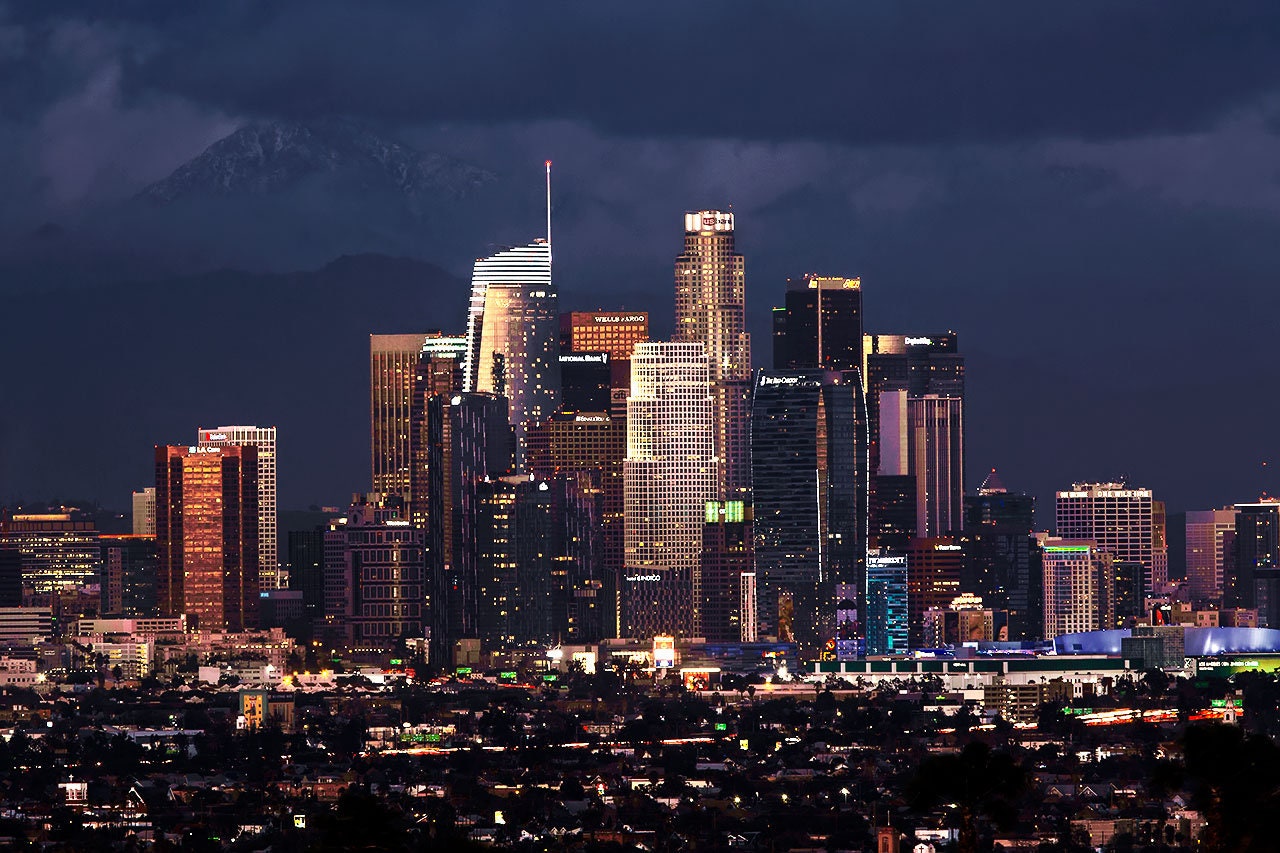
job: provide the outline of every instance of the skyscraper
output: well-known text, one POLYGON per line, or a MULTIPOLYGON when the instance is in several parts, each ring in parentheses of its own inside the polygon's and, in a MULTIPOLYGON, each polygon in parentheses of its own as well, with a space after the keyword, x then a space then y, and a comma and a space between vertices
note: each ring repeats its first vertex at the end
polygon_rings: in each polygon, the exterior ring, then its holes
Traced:
MULTIPOLYGON (((957 336, 952 332, 928 335, 864 334, 868 415, 871 439, 868 464, 877 477, 912 478, 916 491, 917 531, 918 536, 937 535, 959 529, 963 491, 963 435, 964 359, 958 352, 957 336), (917 438, 929 439, 929 432, 915 433, 912 428, 929 423, 929 415, 946 416, 948 429, 959 428, 958 434, 932 434, 937 440, 922 458, 927 462, 932 454, 947 452, 958 455, 959 466, 944 465, 933 471, 934 476, 955 474, 945 495, 923 479, 929 473, 916 470, 917 438), (954 512, 953 527, 944 530, 923 523, 928 519, 938 520, 940 511, 954 512), (960 402, 915 403, 929 397, 960 402)), ((891 495, 908 485, 900 478, 873 486, 873 490, 891 495)), ((871 528, 878 530, 886 525, 873 511, 871 528)), ((934 455, 933 459, 941 464, 945 457, 934 455)), ((884 503, 877 500, 875 510, 884 503)), ((933 426, 943 426, 935 420, 933 426)))
POLYGON ((257 627, 257 607, 259 590, 257 449, 254 445, 218 447, 156 446, 155 451, 156 473, 158 575, 156 594, 161 616, 187 615, 196 619, 201 629, 240 631, 257 627))
POLYGON ((1092 540, 1049 536, 1042 533, 1037 536, 1044 564, 1044 638, 1049 639, 1066 634, 1099 630, 1112 627, 1114 611, 1110 600, 1114 587, 1112 564, 1114 556, 1092 540))
POLYGON ((463 368, 464 391, 490 393, 508 398, 510 421, 516 432, 516 470, 524 473, 527 426, 541 422, 556 410, 560 401, 560 347, 558 298, 552 283, 550 243, 542 239, 528 245, 512 248, 475 261, 467 325, 467 350, 463 368))
POLYGON ((25 592, 42 596, 87 586, 99 578, 102 568, 99 531, 92 519, 72 508, 59 512, 6 515, 0 518, 0 548, 16 549, 20 555, 21 569, 21 586, 25 592))
POLYGON ((738 642, 743 639, 742 576, 752 572, 752 506, 741 501, 712 501, 707 503, 703 539, 701 575, 703 636, 710 642, 738 642))
POLYGON ((355 496, 346 515, 331 522, 324 536, 324 596, 327 638, 344 641, 356 648, 384 650, 399 639, 423 637, 423 611, 425 604, 423 531, 413 528, 405 516, 403 498, 380 495, 355 496))
POLYGON ((827 277, 808 274, 797 280, 788 280, 784 306, 773 310, 773 366, 775 370, 789 370, 819 368, 830 370, 858 370, 861 374, 864 368, 862 306, 860 278, 827 277))
POLYGON ((708 362, 713 406, 714 452, 719 460, 717 498, 742 500, 750 489, 750 417, 751 363, 750 335, 745 331, 745 292, 743 256, 735 252, 734 214, 717 211, 701 211, 685 214, 684 252, 675 261, 675 342, 697 342, 703 344, 708 362))
POLYGON ((466 339, 462 336, 431 335, 426 339, 420 352, 410 406, 409 453, 410 464, 409 489, 405 496, 408 506, 408 517, 413 526, 426 531, 429 526, 429 518, 431 472, 430 467, 431 451, 428 419, 432 399, 438 396, 448 399, 462 390, 463 364, 466 352, 466 339))
POLYGON ((1034 496, 1008 492, 993 468, 974 496, 965 497, 965 535, 969 541, 968 559, 962 582, 963 591, 980 595, 987 606, 1008 612, 1010 640, 1029 640, 1039 638, 1043 625, 1043 591, 1038 549, 1034 547, 1034 496))
POLYGON ((867 423, 860 371, 837 372, 818 370, 758 372, 752 403, 752 479, 754 510, 755 568, 760 632, 799 643, 802 653, 814 654, 835 636, 836 584, 849 584, 862 588, 867 532, 867 423), (785 594, 790 601, 793 636, 785 637, 779 610, 785 594))
POLYGON ((146 487, 142 490, 132 492, 132 531, 134 535, 155 537, 155 518, 156 514, 155 501, 155 487, 146 487))
POLYGON ((650 342, 636 345, 632 360, 631 394, 627 408, 627 455, 624 465, 624 571, 622 595, 624 634, 647 639, 660 633, 691 637, 700 635, 701 553, 706 503, 716 499, 717 467, 714 450, 714 423, 706 350, 701 342, 650 342))
MULTIPOLYGON (((559 356, 562 390, 560 409, 564 412, 610 414, 612 389, 611 354, 605 351, 594 352, 584 351, 580 352, 562 352, 559 356)), ((536 425, 530 425, 531 431, 536 425)))
POLYGON ((623 461, 626 454, 626 421, 598 413, 580 414, 560 413, 532 428, 528 434, 528 467, 531 475, 553 483, 556 495, 565 495, 566 524, 572 525, 584 510, 581 505, 583 501, 594 503, 592 530, 582 530, 569 538, 590 547, 585 556, 571 559, 568 590, 571 625, 569 635, 574 642, 619 635, 619 610, 618 593, 623 565, 624 515, 623 461))
POLYGON ((938 536, 960 531, 963 526, 963 470, 964 464, 963 441, 963 402, 961 398, 930 394, 916 398, 908 397, 909 464, 916 488, 917 535, 923 537, 938 536))
POLYGON ((626 361, 630 359, 635 345, 649 340, 649 320, 647 312, 620 312, 597 311, 593 312, 567 312, 560 315, 561 352, 608 352, 613 360, 626 361))
POLYGON ((908 594, 908 558, 904 555, 875 550, 868 553, 867 564, 866 607, 867 613, 865 618, 866 654, 873 655, 906 654, 909 645, 908 594))
POLYGON ((395 335, 370 335, 370 370, 371 478, 373 493, 409 497, 410 491, 411 453, 411 409, 419 362, 428 334, 399 334, 395 335))
POLYGON ((619 421, 625 420, 626 400, 630 390, 630 360, 635 344, 649 341, 649 318, 646 312, 616 312, 599 311, 563 313, 560 320, 562 361, 567 353, 607 353, 610 379, 608 412, 619 421))
POLYGON ((913 648, 922 645, 924 637, 924 613, 931 609, 946 609, 961 592, 961 577, 967 560, 964 540, 959 537, 946 536, 913 539, 907 550, 907 582, 909 638, 913 648))
POLYGON ((1191 511, 1186 512, 1185 531, 1186 569, 1190 595, 1195 604, 1220 604, 1222 599, 1224 576, 1224 536, 1235 529, 1236 510, 1232 507, 1217 510, 1191 511))
POLYGON ((222 426, 211 429, 200 428, 197 433, 198 447, 253 446, 257 449, 258 513, 258 544, 260 565, 259 590, 268 590, 283 587, 286 576, 281 570, 278 558, 277 458, 276 453, 277 427, 260 428, 256 426, 222 426))
POLYGON ((1099 549, 1110 553, 1114 562, 1140 562, 1146 569, 1145 588, 1149 596, 1163 586, 1167 578, 1156 573, 1152 491, 1148 489, 1128 488, 1122 483, 1075 483, 1070 490, 1056 492, 1056 532, 1059 537, 1094 541, 1099 549))
POLYGON ((1258 610, 1258 627, 1275 628, 1280 627, 1280 502, 1275 499, 1262 499, 1257 502, 1237 504, 1234 531, 1233 571, 1227 578, 1224 606, 1258 610))
POLYGON ((430 479, 428 521, 428 555, 432 661, 438 665, 449 663, 455 643, 462 639, 478 639, 482 636, 478 544, 480 484, 486 480, 509 476, 514 465, 514 439, 505 398, 489 394, 463 393, 450 396, 437 394, 431 398, 428 416, 428 442, 430 479))

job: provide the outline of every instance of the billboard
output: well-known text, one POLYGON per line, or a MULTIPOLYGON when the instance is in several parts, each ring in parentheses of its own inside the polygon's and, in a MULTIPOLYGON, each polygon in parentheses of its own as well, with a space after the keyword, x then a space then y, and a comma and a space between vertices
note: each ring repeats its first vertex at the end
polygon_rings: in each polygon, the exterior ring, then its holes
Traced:
POLYGON ((653 663, 655 668, 672 668, 675 664, 675 641, 673 636, 667 635, 656 635, 653 641, 653 663))

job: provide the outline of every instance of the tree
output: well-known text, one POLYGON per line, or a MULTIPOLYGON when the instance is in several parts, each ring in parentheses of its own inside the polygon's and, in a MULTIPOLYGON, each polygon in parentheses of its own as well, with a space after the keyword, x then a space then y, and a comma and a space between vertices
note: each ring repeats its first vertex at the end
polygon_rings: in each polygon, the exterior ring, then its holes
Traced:
POLYGON ((919 811, 929 809, 943 803, 956 803, 960 818, 958 853, 974 853, 978 848, 978 820, 987 819, 1001 827, 1012 823, 1017 813, 1015 801, 1025 788, 1025 774, 1007 752, 993 752, 984 742, 970 742, 959 754, 931 755, 921 763, 915 776, 907 788, 907 798, 912 808, 919 811))
POLYGON ((1204 813, 1208 823, 1204 840, 1204 850, 1212 851, 1248 853, 1274 849, 1275 838, 1271 819, 1280 803, 1280 749, 1270 737, 1262 734, 1246 735, 1239 727, 1215 724, 1190 726, 1184 734, 1184 763, 1194 803, 1204 813))

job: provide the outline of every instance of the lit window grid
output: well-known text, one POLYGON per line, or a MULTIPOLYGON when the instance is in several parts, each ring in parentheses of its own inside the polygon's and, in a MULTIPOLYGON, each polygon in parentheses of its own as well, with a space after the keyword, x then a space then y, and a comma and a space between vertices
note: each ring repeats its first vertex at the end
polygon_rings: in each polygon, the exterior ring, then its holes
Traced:
POLYGON ((260 575, 259 588, 263 590, 279 588, 283 586, 278 556, 278 520, 276 451, 277 427, 262 428, 254 426, 222 426, 211 428, 199 428, 197 435, 198 447, 251 446, 258 448, 258 507, 260 575), (207 437, 210 432, 227 435, 226 439, 211 439, 207 437))

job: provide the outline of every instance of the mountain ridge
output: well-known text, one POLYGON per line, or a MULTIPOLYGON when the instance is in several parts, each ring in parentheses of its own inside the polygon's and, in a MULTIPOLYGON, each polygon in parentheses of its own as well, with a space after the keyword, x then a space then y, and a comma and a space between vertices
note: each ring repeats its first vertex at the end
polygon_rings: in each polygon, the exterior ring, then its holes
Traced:
POLYGON ((398 141, 388 139, 348 119, 327 119, 308 123, 287 121, 255 122, 244 125, 210 145, 203 152, 175 169, 170 175, 143 188, 135 197, 163 206, 195 193, 215 196, 262 195, 293 187, 310 176, 354 171, 371 183, 394 189, 413 202, 420 202, 434 196, 458 200, 497 180, 496 175, 478 167, 438 153, 424 152, 398 141))

